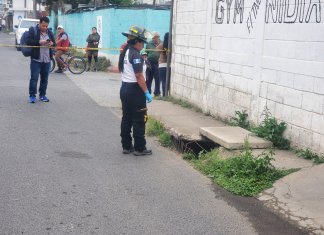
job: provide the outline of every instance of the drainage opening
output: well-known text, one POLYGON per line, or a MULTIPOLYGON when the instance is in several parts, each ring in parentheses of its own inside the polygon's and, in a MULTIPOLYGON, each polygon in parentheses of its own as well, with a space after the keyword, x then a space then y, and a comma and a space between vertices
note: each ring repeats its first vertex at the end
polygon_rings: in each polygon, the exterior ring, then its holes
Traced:
POLYGON ((195 141, 183 139, 184 138, 175 138, 174 136, 172 137, 175 148, 181 153, 192 153, 198 156, 200 152, 201 153, 203 151, 207 152, 219 147, 219 145, 205 138, 204 138, 201 140, 195 140, 195 141))

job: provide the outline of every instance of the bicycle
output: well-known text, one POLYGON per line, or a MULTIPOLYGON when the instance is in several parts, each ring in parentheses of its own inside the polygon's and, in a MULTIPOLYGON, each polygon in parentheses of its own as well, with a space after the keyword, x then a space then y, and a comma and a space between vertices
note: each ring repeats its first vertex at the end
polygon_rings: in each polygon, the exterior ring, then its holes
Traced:
MULTIPOLYGON (((78 56, 74 56, 71 52, 68 52, 63 55, 63 59, 61 56, 61 58, 69 71, 74 74, 82 74, 86 69, 86 62, 82 57, 78 56)), ((52 58, 51 61, 51 65, 50 72, 53 72, 56 66, 56 62, 54 58, 52 58)), ((55 51, 54 54, 55 56, 55 51)))

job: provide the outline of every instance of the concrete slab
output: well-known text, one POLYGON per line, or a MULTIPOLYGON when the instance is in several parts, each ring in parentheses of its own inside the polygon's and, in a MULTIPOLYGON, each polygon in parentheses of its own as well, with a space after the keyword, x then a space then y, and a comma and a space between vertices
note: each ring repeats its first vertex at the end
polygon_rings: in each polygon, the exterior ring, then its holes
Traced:
POLYGON ((252 149, 263 149, 268 148, 272 146, 271 142, 258 137, 252 135, 252 133, 240 127, 227 126, 223 127, 200 127, 200 134, 205 137, 224 147, 228 149, 244 149, 244 142, 247 137, 252 149))
POLYGON ((294 220, 302 227, 306 227, 315 234, 324 234, 324 173, 324 164, 323 164, 303 169, 293 174, 291 174, 277 181, 272 189, 270 189, 259 195, 259 200, 263 201, 267 206, 281 213, 288 218, 294 220))
POLYGON ((173 135, 179 138, 183 138, 187 140, 197 141, 202 140, 202 136, 200 136, 199 132, 199 128, 206 125, 215 126, 225 126, 225 124, 212 118, 213 117, 203 115, 203 114, 190 109, 184 108, 178 105, 173 104, 169 102, 160 100, 153 100, 152 104, 148 104, 148 114, 156 119, 160 121, 170 130, 173 135))

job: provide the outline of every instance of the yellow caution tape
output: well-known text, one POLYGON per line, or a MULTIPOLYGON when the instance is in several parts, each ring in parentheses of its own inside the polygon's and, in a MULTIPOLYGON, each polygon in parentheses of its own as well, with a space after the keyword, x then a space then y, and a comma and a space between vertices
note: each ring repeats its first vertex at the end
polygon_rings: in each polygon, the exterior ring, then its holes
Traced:
MULTIPOLYGON (((72 50, 76 50, 97 51, 101 50, 112 51, 120 51, 123 49, 117 48, 97 48, 79 47, 57 47, 39 46, 35 46, 23 45, 25 46, 19 45, 14 45, 4 44, 0 44, 0 48, 3 47, 18 47, 23 48, 21 47, 28 48, 42 48, 59 49, 72 50)), ((151 49, 150 49, 145 49, 146 52, 153 51, 158 52, 162 52, 164 51, 170 53, 170 50, 151 49)))

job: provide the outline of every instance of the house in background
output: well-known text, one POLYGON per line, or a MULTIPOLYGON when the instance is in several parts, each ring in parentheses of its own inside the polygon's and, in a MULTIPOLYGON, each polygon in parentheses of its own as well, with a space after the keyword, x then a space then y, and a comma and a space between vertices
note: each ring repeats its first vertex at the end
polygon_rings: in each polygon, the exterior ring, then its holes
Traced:
MULTIPOLYGON (((3 9, 3 18, 5 22, 7 29, 12 30, 14 29, 14 25, 18 25, 21 18, 33 18, 33 0, 0 0, 0 6, 2 3, 3 9)), ((37 10, 42 10, 43 6, 37 5, 37 10)), ((1 6, 0 8, 0 16, 1 14, 1 6)))

